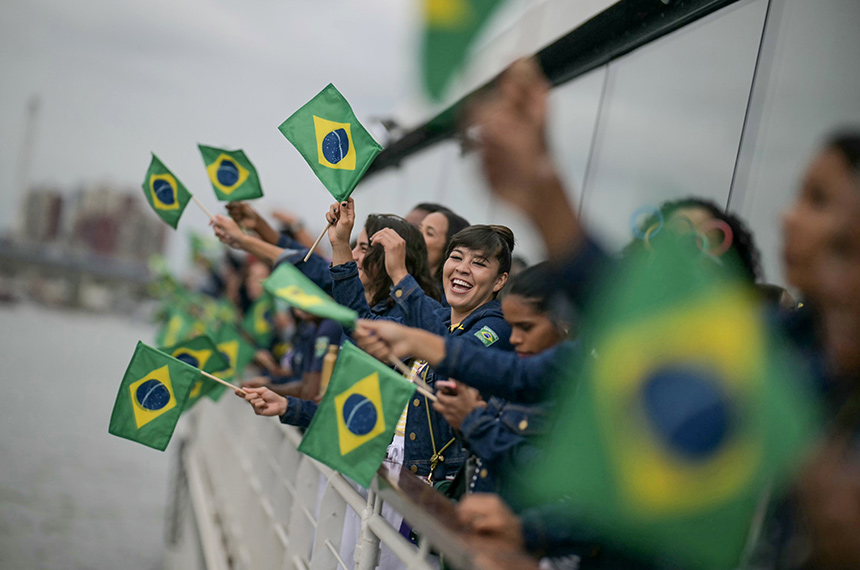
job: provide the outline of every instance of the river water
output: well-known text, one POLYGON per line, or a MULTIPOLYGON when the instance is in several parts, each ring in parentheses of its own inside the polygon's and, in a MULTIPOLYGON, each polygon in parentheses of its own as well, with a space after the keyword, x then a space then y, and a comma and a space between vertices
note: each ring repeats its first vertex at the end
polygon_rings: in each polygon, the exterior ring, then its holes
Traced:
POLYGON ((120 316, 104 316, 25 305, 0 306, 0 357, 3 389, 0 398, 0 570, 117 569, 151 570, 161 568, 164 549, 165 512, 175 448, 173 444, 163 453, 107 434, 109 419, 120 382, 137 341, 153 342, 154 325, 120 316))

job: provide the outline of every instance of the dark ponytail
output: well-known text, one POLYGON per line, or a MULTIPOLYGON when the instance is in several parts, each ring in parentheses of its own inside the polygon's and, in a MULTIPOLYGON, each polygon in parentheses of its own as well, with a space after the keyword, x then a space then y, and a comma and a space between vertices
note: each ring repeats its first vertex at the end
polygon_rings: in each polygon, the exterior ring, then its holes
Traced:
POLYGON ((549 284, 552 280, 549 262, 543 262, 524 269, 509 279, 507 283, 500 293, 500 297, 515 296, 521 297, 536 311, 543 314, 549 312, 550 305, 549 284))

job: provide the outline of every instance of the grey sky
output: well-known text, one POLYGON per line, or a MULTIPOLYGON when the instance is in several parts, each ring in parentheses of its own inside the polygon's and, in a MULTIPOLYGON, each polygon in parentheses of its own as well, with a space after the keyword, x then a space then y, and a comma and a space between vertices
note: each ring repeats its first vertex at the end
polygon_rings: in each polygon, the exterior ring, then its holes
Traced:
MULTIPOLYGON (((412 3, 399 0, 136 0, 5 0, 0 7, 0 171, 7 173, 0 184, 0 231, 7 229, 16 216, 20 195, 14 184, 28 96, 39 94, 42 104, 31 171, 31 182, 54 184, 69 190, 85 183, 105 180, 137 187, 144 176, 151 149, 211 208, 217 207, 195 143, 245 149, 259 171, 266 196, 261 206, 285 205, 305 216, 320 217, 330 200, 292 146, 277 132, 277 125, 330 81, 348 98, 360 119, 390 113, 407 95, 406 77, 415 77, 409 69, 417 60, 412 3)), ((179 230, 205 229, 205 218, 190 204, 179 230)))

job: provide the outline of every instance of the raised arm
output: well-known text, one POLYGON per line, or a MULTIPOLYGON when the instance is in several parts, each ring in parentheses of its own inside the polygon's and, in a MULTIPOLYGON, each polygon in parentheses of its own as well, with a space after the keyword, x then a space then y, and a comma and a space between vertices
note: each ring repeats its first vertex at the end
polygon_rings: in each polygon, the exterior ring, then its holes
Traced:
POLYGON ((215 233, 219 240, 231 247, 243 250, 262 260, 270 266, 274 266, 275 262, 283 252, 283 249, 264 240, 254 236, 243 233, 238 224, 229 217, 216 214, 212 222, 215 233))
POLYGON ((264 241, 272 245, 277 245, 280 235, 251 205, 246 202, 230 202, 225 206, 231 218, 243 229, 254 231, 264 241))

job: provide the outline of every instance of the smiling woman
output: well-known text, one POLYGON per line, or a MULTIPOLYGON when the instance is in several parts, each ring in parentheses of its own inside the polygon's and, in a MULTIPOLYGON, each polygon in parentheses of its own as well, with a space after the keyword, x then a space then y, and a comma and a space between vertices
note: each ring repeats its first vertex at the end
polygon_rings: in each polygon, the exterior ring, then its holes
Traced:
POLYGON ((448 247, 447 258, 443 267, 443 285, 446 298, 451 308, 451 323, 459 323, 479 307, 494 299, 507 281, 511 265, 511 256, 514 245, 514 235, 508 227, 497 225, 475 225, 458 232, 452 239, 448 247))

